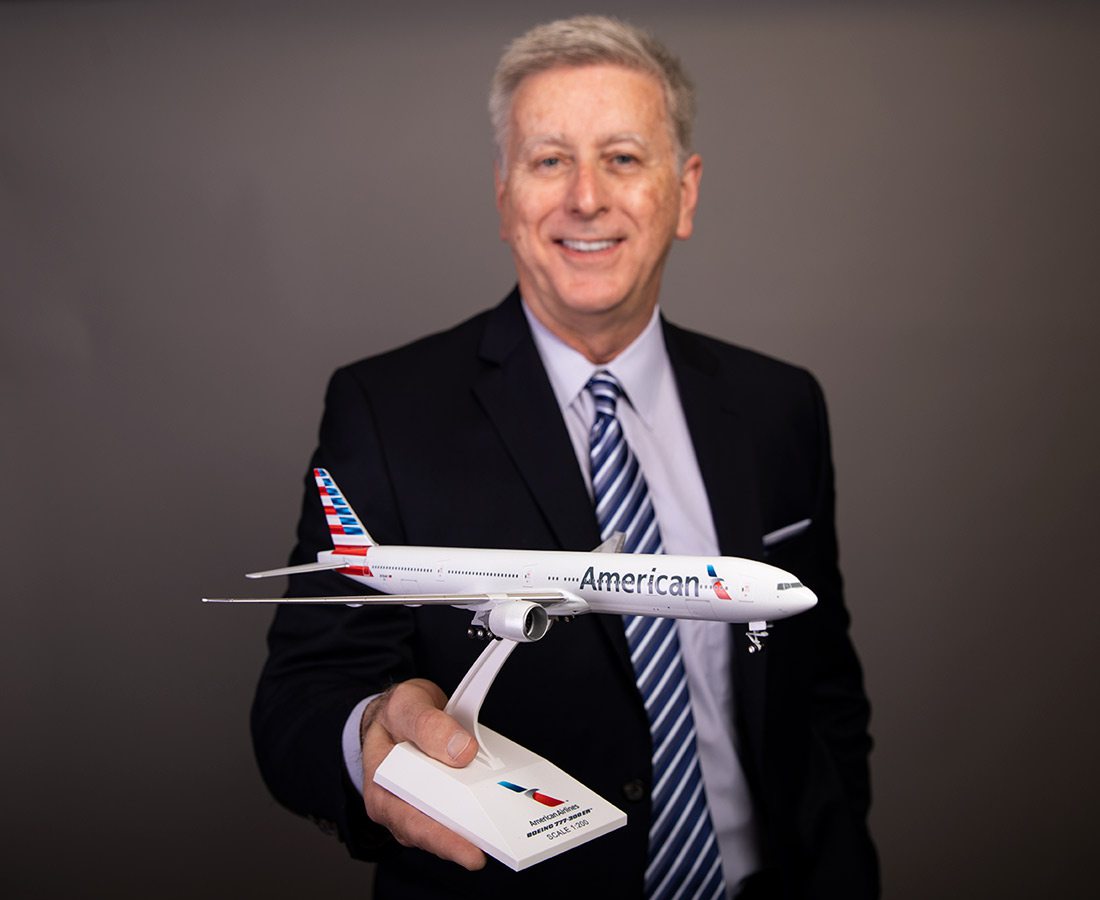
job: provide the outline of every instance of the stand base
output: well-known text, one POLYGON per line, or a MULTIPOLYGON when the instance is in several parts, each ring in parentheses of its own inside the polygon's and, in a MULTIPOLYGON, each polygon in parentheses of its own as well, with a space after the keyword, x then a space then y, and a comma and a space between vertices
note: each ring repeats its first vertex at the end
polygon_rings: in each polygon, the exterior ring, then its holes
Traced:
POLYGON ((627 815, 548 761, 481 724, 478 735, 484 751, 466 768, 452 768, 427 756, 407 742, 396 745, 377 770, 373 780, 517 872, 625 825, 627 815))

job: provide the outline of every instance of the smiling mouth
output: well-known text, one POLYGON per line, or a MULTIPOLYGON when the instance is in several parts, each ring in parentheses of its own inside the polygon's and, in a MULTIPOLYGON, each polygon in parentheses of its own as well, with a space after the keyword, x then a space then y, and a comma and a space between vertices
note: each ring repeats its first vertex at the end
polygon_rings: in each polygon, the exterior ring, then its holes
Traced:
POLYGON ((584 240, 579 240, 561 239, 556 242, 569 249, 577 252, 588 253, 597 252, 613 248, 619 244, 621 239, 612 239, 588 241, 584 240))

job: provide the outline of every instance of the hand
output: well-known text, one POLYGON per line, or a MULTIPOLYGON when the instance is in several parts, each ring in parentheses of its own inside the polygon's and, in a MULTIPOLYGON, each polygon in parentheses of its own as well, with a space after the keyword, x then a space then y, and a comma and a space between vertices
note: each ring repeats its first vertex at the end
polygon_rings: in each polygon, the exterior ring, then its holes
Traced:
POLYGON ((363 756, 364 804, 369 817, 389 830, 401 845, 420 848, 472 870, 482 869, 486 863, 485 855, 480 849, 375 783, 372 778, 378 766, 396 743, 407 740, 434 759, 454 767, 464 767, 475 758, 478 748, 475 739, 451 717, 442 711, 447 698, 438 685, 423 679, 412 679, 395 686, 368 705, 361 720, 360 729, 363 756))

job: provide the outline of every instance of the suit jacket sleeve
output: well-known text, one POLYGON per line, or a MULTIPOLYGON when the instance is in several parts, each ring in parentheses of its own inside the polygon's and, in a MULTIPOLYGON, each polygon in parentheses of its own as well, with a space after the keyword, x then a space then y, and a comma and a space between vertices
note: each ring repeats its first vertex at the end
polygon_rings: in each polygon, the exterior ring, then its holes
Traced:
MULTIPOLYGON (((268 636, 269 657, 260 678, 252 713, 253 740, 263 778, 275 797, 288 808, 313 820, 326 832, 337 831, 354 857, 374 858, 392 844, 387 832, 367 819, 361 798, 348 778, 341 749, 340 732, 353 707, 362 699, 412 675, 408 636, 413 626, 410 611, 404 607, 383 607, 353 614, 345 607, 279 606, 268 636)), ((340 473, 340 486, 355 506, 370 510, 372 534, 398 535, 393 498, 384 474, 386 463, 374 430, 369 402, 348 369, 336 371, 328 387, 318 447, 310 464, 340 473)), ((319 550, 331 549, 331 539, 317 499, 311 472, 306 474, 306 488, 291 565, 314 561, 319 550)), ((293 576, 286 596, 340 595, 363 590, 335 572, 293 576)))
POLYGON ((860 667, 850 641, 837 555, 833 470, 826 410, 820 386, 806 370, 666 324, 666 340, 723 554, 759 558, 796 575, 818 595, 818 605, 809 612, 775 623, 764 653, 748 654, 742 627, 733 648, 734 685, 741 758, 753 792, 766 864, 779 870, 786 897, 877 897, 877 861, 865 826, 869 800, 867 704, 860 667), (762 536, 805 519, 812 524, 802 532, 770 547, 763 547, 762 536))
POLYGON ((827 415, 820 387, 808 373, 804 373, 802 433, 792 446, 808 448, 803 464, 786 467, 786 475, 778 480, 772 508, 785 510, 780 519, 767 524, 765 530, 808 516, 813 524, 802 534, 775 546, 767 555, 767 561, 797 574, 818 595, 818 604, 812 611, 779 624, 773 656, 768 661, 766 786, 785 820, 774 829, 788 872, 797 873, 792 895, 811 897, 878 897, 878 862, 866 825, 870 801, 869 753, 872 745, 868 729, 870 709, 863 686, 862 671, 849 636, 849 617, 844 603, 836 537, 834 480, 827 415), (789 505, 805 484, 805 512, 789 505))
POLYGON ((819 573, 818 582, 829 600, 822 608, 816 644, 812 726, 831 750, 854 815, 860 820, 866 819, 870 804, 870 785, 868 760, 871 744, 868 728, 870 711, 863 685, 862 672, 849 635, 849 616, 841 599, 842 589, 835 524, 835 496, 831 446, 825 404, 818 384, 813 380, 812 387, 820 452, 820 466, 818 507, 823 527, 815 547, 814 570, 819 573))

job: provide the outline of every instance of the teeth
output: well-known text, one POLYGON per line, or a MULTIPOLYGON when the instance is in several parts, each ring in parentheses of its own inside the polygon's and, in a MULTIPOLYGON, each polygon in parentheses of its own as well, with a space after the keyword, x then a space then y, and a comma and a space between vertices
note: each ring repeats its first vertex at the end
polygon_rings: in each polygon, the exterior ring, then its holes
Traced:
POLYGON ((616 240, 587 241, 566 239, 562 241, 563 245, 570 249, 582 252, 594 252, 611 248, 616 244, 616 240))

